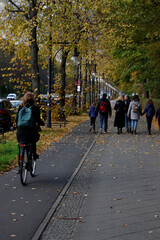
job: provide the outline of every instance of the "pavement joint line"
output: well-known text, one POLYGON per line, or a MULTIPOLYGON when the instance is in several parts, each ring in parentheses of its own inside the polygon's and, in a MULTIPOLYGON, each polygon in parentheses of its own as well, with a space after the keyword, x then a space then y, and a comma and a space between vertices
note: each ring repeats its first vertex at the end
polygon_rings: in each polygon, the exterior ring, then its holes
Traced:
POLYGON ((53 204, 43 220, 36 231, 31 239, 32 240, 39 240, 42 234, 51 218, 54 213, 62 200, 68 189, 72 183, 77 174, 81 168, 82 165, 90 152, 92 148, 96 142, 100 134, 99 132, 98 134, 90 146, 85 154, 81 160, 79 164, 75 170, 66 184, 60 193, 56 200, 53 204))

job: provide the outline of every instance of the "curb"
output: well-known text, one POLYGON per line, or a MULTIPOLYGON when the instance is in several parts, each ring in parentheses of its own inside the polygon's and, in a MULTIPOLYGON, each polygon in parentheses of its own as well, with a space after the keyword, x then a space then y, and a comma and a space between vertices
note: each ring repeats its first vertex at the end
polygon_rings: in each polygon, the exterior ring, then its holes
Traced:
POLYGON ((95 143, 100 134, 99 132, 98 134, 90 146, 85 154, 81 160, 79 164, 66 184, 57 198, 46 215, 46 216, 36 231, 31 239, 32 240, 39 240, 42 234, 51 218, 66 193, 80 169, 83 163, 87 157, 95 143))

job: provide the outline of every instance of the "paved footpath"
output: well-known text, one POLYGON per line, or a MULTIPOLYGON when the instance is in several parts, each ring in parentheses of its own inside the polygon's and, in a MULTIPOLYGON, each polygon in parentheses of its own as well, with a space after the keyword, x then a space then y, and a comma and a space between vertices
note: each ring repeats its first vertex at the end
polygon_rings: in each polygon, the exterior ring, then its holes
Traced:
POLYGON ((145 117, 142 117, 138 124, 138 128, 137 135, 133 135, 125 133, 117 135, 116 130, 113 126, 113 118, 109 120, 109 134, 100 134, 95 144, 75 178, 51 219, 40 239, 43 240, 131 240, 160 240, 160 153, 159 149, 160 143, 160 134, 157 130, 153 129, 151 137, 147 135, 145 117))

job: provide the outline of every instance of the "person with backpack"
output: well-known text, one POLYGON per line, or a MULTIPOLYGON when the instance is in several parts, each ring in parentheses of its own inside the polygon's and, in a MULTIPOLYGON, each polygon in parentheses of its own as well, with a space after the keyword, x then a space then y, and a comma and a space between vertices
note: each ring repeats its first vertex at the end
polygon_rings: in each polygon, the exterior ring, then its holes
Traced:
POLYGON ((95 124, 96 118, 98 114, 97 107, 96 109, 96 105, 94 102, 90 108, 89 112, 90 122, 90 127, 89 131, 91 132, 92 130, 92 126, 93 128, 94 134, 95 132, 95 124))
POLYGON ((100 114, 100 133, 102 133, 103 123, 104 121, 104 133, 108 132, 107 131, 108 125, 108 113, 111 118, 112 112, 111 105, 109 100, 105 97, 107 97, 106 93, 104 93, 97 106, 97 108, 100 114))
POLYGON ((151 126, 153 117, 155 114, 155 108, 153 104, 153 102, 150 98, 147 102, 147 105, 146 105, 142 114, 142 115, 146 114, 147 126, 148 131, 148 135, 151 135, 151 126))
POLYGON ((40 116, 40 112, 39 108, 35 105, 35 101, 34 96, 31 92, 27 92, 23 97, 23 99, 22 103, 19 107, 16 118, 17 130, 17 140, 19 143, 23 143, 27 144, 28 143, 32 143, 32 148, 34 161, 35 160, 39 157, 38 156, 36 152, 36 143, 39 139, 40 135, 39 136, 40 125, 44 126, 44 122, 41 120, 40 116))
POLYGON ((114 107, 114 110, 116 110, 114 123, 114 127, 117 127, 117 132, 118 134, 122 133, 122 128, 125 127, 125 112, 126 108, 123 97, 124 96, 120 95, 117 100, 114 107))
POLYGON ((131 120, 131 132, 132 134, 136 134, 137 126, 138 125, 138 121, 142 112, 141 103, 140 103, 138 95, 134 95, 132 98, 132 101, 130 102, 127 114, 128 118, 129 116, 131 120))
POLYGON ((156 115, 156 119, 158 119, 159 132, 160 130, 160 106, 157 110, 156 115))

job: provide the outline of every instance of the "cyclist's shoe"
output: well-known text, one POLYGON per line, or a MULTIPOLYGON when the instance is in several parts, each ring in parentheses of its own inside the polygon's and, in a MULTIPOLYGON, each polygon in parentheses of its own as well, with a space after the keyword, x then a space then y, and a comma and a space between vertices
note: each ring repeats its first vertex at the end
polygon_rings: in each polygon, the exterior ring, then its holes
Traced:
POLYGON ((17 174, 20 174, 20 167, 17 172, 17 174))

